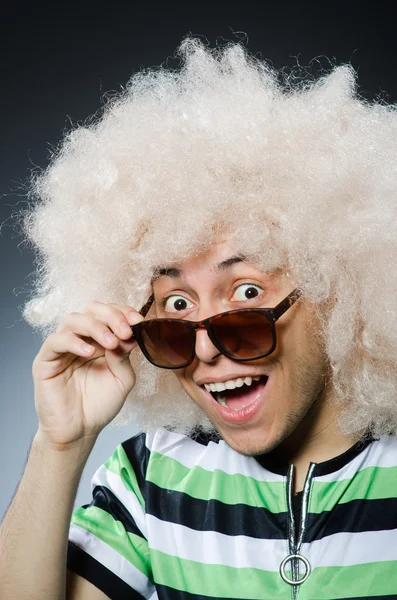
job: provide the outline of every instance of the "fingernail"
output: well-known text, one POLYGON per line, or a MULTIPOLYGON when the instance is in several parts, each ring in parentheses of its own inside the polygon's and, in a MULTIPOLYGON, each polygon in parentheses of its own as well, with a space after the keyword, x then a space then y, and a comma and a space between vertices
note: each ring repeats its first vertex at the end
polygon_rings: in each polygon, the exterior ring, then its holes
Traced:
POLYGON ((91 354, 94 349, 94 347, 90 345, 84 344, 82 345, 81 346, 81 351, 85 354, 91 354))
POLYGON ((126 323, 124 322, 120 324, 120 330, 125 334, 132 334, 131 329, 129 325, 126 323))

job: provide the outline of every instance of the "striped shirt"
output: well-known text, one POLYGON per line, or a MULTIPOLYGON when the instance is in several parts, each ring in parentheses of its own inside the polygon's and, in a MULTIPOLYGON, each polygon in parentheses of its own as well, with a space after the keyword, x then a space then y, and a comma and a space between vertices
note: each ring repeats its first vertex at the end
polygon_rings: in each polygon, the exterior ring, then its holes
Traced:
POLYGON ((378 598, 397 599, 397 438, 386 436, 379 439, 362 441, 340 456, 323 463, 311 464, 303 493, 299 524, 295 523, 292 496, 293 467, 273 461, 269 456, 248 457, 235 452, 221 439, 200 437, 194 439, 161 429, 149 434, 140 434, 121 444, 110 458, 96 473, 92 481, 93 501, 73 512, 70 532, 68 567, 91 582, 114 600, 157 597, 161 600, 261 599, 324 600, 378 598))

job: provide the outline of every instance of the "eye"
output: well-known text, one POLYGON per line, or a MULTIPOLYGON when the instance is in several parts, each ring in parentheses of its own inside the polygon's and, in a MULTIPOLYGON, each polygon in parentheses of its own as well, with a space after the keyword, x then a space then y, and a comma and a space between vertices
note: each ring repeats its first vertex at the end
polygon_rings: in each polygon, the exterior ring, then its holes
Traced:
POLYGON ((189 309, 193 307, 193 303, 188 300, 184 297, 179 295, 175 295, 167 297, 163 300, 163 304, 165 312, 178 312, 183 311, 189 309))
POLYGON ((253 299, 260 295, 264 290, 258 286, 254 284, 243 284, 239 285, 235 291, 232 299, 238 301, 245 301, 253 299))

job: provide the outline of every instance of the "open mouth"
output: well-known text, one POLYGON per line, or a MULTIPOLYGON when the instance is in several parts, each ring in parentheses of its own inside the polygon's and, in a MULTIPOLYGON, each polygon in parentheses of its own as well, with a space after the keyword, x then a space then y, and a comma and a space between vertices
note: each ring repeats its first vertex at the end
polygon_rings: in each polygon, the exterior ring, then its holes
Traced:
POLYGON ((259 376, 257 377, 251 377, 239 378, 235 380, 231 380, 221 383, 205 384, 205 388, 211 395, 217 403, 226 408, 236 411, 242 410, 256 400, 266 384, 268 376, 259 376))

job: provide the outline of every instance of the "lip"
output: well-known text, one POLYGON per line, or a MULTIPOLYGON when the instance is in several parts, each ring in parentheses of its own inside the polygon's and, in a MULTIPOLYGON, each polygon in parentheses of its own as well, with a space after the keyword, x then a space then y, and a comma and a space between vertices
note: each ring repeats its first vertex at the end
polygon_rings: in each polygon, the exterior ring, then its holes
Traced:
POLYGON ((230 409, 219 404, 212 396, 210 392, 207 392, 203 386, 202 390, 208 400, 209 400, 216 411, 220 420, 229 425, 235 425, 246 424, 250 421, 253 420, 260 410, 263 404, 265 395, 269 392, 267 390, 270 380, 269 376, 265 384, 265 385, 258 389, 257 397, 247 406, 237 411, 230 409))

